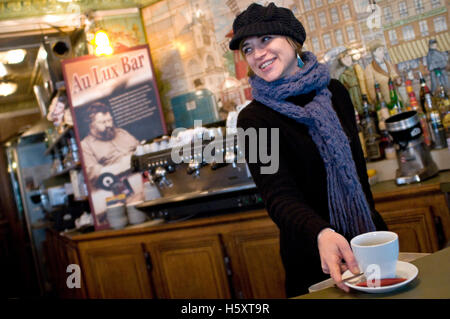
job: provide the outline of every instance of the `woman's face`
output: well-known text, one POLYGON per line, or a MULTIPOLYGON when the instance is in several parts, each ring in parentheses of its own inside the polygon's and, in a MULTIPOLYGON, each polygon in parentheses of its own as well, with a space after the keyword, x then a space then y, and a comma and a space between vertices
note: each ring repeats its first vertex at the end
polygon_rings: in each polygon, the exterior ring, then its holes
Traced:
POLYGON ((245 39, 242 47, 242 51, 252 71, 259 77, 268 82, 271 82, 286 77, 291 76, 299 70, 297 63, 296 53, 294 49, 288 42, 285 37, 276 35, 266 35, 262 36, 255 36, 245 39))

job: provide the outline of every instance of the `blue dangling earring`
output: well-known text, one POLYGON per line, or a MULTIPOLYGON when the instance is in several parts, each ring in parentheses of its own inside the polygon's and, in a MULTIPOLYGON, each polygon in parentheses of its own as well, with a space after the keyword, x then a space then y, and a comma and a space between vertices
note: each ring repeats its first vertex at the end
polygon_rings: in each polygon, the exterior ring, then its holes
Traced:
POLYGON ((304 67, 304 63, 301 58, 299 54, 297 52, 297 64, 299 68, 303 68, 304 67))

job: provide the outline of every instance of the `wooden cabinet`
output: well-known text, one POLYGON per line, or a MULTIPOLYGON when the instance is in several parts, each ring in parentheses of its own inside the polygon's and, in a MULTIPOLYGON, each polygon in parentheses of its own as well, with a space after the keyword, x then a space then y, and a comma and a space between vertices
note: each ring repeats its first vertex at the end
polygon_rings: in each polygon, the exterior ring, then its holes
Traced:
POLYGON ((399 247, 401 252, 433 252, 438 250, 437 236, 435 226, 433 221, 431 209, 428 207, 421 207, 417 208, 389 211, 382 214, 390 230, 398 234, 399 238, 399 247))
POLYGON ((450 217, 449 208, 446 201, 445 195, 441 190, 439 184, 435 185, 415 185, 408 187, 400 187, 391 192, 383 193, 374 192, 374 196, 376 208, 381 214, 386 222, 389 229, 399 234, 399 239, 400 251, 405 252, 425 252, 429 253, 434 252, 446 246, 450 239, 450 217))
MULTIPOLYGON (((245 212, 164 224, 152 227, 102 231, 93 233, 62 236, 54 232, 45 245, 52 254, 50 265, 54 272, 52 279, 58 290, 58 295, 64 298, 239 298, 250 299, 285 298, 285 276, 279 251, 279 230, 263 209, 245 212), (79 263, 82 273, 82 288, 76 291, 67 289, 66 282, 67 277, 66 268, 69 263, 79 263)), ((400 187, 390 184, 391 189, 384 190, 381 183, 374 188, 375 205, 392 231, 399 233, 400 252, 433 252, 444 247, 450 241, 450 215, 444 193, 438 184, 429 184, 400 187)), ((450 180, 450 172, 446 175, 440 175, 450 180)))
POLYGON ((224 235, 224 242, 226 249, 229 254, 231 267, 233 273, 234 284, 237 298, 267 299, 272 298, 286 298, 284 280, 285 282, 285 275, 280 256, 279 241, 279 231, 274 224, 271 226, 250 230, 234 231, 224 235))
POLYGON ((187 298, 230 298, 230 286, 228 281, 226 267, 221 243, 218 235, 203 236, 177 239, 172 240, 168 239, 146 244, 146 247, 150 253, 152 266, 152 276, 155 280, 156 292, 158 298, 174 298, 178 299, 187 298))
POLYGON ((147 268, 144 250, 142 246, 138 244, 121 244, 119 245, 93 248, 84 250, 82 254, 84 261, 84 273, 90 298, 153 298, 152 287, 147 268))

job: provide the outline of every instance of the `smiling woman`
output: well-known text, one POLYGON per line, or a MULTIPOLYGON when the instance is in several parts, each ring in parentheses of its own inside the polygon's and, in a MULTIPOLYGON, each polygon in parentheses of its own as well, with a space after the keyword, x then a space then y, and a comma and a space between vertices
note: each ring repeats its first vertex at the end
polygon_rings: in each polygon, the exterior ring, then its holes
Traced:
POLYGON ((318 62, 316 56, 311 52, 300 50, 307 36, 302 24, 288 8, 277 7, 273 2, 266 7, 253 3, 237 17, 233 24, 233 37, 229 45, 232 50, 240 50, 253 73, 249 79, 254 100, 239 113, 237 126, 245 130, 249 128, 262 129, 278 129, 280 138, 275 146, 268 135, 258 134, 258 145, 266 145, 270 153, 279 148, 279 168, 276 172, 267 174, 261 172, 262 162, 250 161, 247 153, 246 160, 253 179, 261 194, 269 215, 280 229, 280 251, 286 274, 286 287, 287 297, 305 293, 310 285, 325 278, 325 274, 330 274, 340 288, 349 292, 348 287, 342 282, 341 273, 347 269, 354 273, 360 272, 348 242, 353 236, 376 229, 381 230, 387 227, 375 208, 368 181, 366 166, 357 132, 354 110, 348 91, 338 80, 331 80, 327 66, 318 62))

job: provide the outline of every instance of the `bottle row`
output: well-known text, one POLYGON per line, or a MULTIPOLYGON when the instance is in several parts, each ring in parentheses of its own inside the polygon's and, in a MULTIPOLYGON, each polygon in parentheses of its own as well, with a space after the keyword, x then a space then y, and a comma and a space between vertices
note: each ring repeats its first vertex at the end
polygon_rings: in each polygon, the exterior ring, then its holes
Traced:
POLYGON ((432 149, 440 149, 448 147, 447 138, 450 138, 450 103, 446 89, 442 84, 447 82, 440 81, 442 76, 439 70, 435 71, 440 84, 436 91, 433 94, 428 87, 421 73, 419 73, 420 79, 420 84, 419 101, 417 100, 416 95, 413 89, 411 79, 405 82, 408 95, 409 101, 403 101, 394 86, 392 79, 389 79, 389 89, 390 101, 385 101, 382 96, 379 83, 375 83, 376 101, 375 106, 369 103, 366 95, 362 95, 363 101, 363 111, 360 115, 355 109, 355 114, 357 122, 360 139, 363 149, 364 155, 367 161, 372 161, 395 158, 395 149, 385 124, 386 119, 396 114, 407 111, 416 111, 418 114, 425 144, 432 149))

